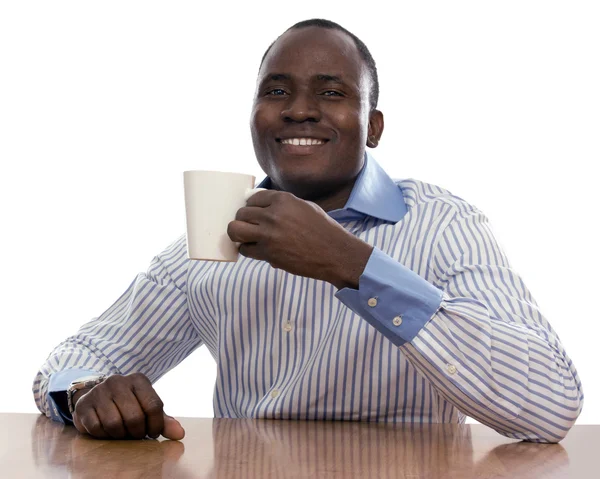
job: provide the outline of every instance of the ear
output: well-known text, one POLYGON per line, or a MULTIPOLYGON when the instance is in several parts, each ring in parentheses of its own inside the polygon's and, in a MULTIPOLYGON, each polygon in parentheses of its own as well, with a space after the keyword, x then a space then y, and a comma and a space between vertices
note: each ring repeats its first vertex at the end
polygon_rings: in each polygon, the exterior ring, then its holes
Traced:
POLYGON ((378 110, 372 110, 369 115, 369 123, 368 128, 367 141, 366 145, 371 148, 377 147, 384 129, 384 122, 383 113, 378 110))

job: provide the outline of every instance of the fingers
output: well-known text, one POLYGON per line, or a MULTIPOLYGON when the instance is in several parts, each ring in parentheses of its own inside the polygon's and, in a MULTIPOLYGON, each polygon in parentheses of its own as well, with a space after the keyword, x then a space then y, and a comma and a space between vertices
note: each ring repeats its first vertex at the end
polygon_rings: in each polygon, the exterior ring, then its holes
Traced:
POLYGON ((104 401, 96 406, 96 413, 100 421, 103 430, 112 438, 117 439, 125 438, 127 434, 123 420, 119 410, 113 401, 104 401))
POLYGON ((237 242, 243 243, 252 242, 257 242, 260 237, 261 227, 257 225, 248 223, 247 222, 235 220, 229 223, 228 226, 227 233, 232 241, 237 242))
POLYGON ((249 223, 253 224, 258 225, 264 220, 265 212, 264 208, 256 207, 253 206, 251 207, 246 206, 239 209, 236 214, 235 220, 249 223))
POLYGON ((91 409, 86 411, 81 415, 76 412, 74 415, 74 420, 75 424, 80 424, 76 428, 81 432, 99 438, 106 438, 110 437, 108 433, 103 429, 101 422, 95 410, 91 409))
POLYGON ((163 432, 164 424, 163 402, 152 387, 149 380, 145 376, 138 378, 133 384, 133 393, 135 394, 138 403, 145 416, 146 434, 151 437, 156 438, 163 432))
POLYGON ((258 245, 255 243, 244 243, 239 246, 239 251, 242 256, 255 259, 262 259, 258 245))
POLYGON ((164 428, 162 434, 165 438, 173 440, 179 440, 183 439, 185 435, 185 431, 179 422, 174 418, 165 414, 164 417, 164 428))
POLYGON ((273 200, 278 196, 292 194, 288 193, 274 190, 263 190, 265 191, 260 191, 252 195, 247 201, 247 206, 255 206, 263 208, 268 206, 272 204, 273 200))
POLYGON ((87 429, 84 427, 78 415, 75 411, 72 416, 73 422, 76 429, 80 432, 86 434, 88 433, 87 429))
POLYGON ((128 436, 137 439, 143 439, 147 433, 146 418, 144 412, 140 406, 136 397, 131 390, 123 391, 118 397, 113 398, 114 403, 118 409, 128 436))

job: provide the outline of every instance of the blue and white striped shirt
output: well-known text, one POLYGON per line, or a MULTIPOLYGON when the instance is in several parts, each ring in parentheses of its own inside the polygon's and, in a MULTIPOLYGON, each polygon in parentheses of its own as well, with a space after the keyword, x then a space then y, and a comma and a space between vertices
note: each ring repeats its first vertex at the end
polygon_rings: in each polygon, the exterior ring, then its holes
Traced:
POLYGON ((139 274, 124 294, 109 309, 54 349, 37 375, 32 389, 39 409, 56 420, 70 419, 56 404, 53 395, 62 394, 71 380, 94 371, 109 374, 145 373, 153 383, 204 343, 219 366, 214 393, 215 417, 378 421, 412 423, 463 422, 468 415, 509 437, 544 442, 562 440, 579 415, 584 397, 575 367, 531 295, 496 242, 486 217, 476 208, 442 188, 415 179, 393 181, 369 154, 345 208, 329 212, 344 228, 375 247, 356 289, 337 290, 333 285, 272 268, 268 263, 243 257, 236 263, 192 261, 187 258, 185 237, 181 237, 153 260, 146 274, 139 274))

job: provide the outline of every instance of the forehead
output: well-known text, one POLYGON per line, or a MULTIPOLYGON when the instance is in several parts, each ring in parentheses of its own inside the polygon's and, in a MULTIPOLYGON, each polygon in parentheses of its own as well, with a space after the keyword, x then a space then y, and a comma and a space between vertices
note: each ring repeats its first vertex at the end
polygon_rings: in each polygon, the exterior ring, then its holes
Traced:
POLYGON ((317 27, 306 27, 291 30, 283 34, 273 45, 265 58, 261 68, 259 76, 274 72, 279 73, 293 73, 300 77, 309 77, 315 74, 322 74, 342 75, 348 80, 355 81, 358 85, 366 69, 359 52, 350 36, 343 32, 336 30, 317 27))

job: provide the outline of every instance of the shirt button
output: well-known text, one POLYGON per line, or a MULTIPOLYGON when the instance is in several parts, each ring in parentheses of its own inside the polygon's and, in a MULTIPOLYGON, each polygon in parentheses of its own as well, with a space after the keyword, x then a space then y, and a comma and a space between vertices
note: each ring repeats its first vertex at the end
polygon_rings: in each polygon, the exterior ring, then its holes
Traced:
POLYGON ((274 389, 271 393, 271 397, 274 398, 278 397, 280 393, 280 391, 276 389, 274 389))
POLYGON ((377 299, 373 297, 368 300, 368 306, 373 307, 375 307, 377 304, 377 299))
POLYGON ((453 365, 452 364, 448 364, 447 366, 447 370, 449 374, 453 375, 454 374, 457 372, 457 368, 453 365))
POLYGON ((289 321, 284 324, 283 329, 287 332, 291 331, 293 329, 292 325, 289 321))
POLYGON ((402 323, 402 318, 399 314, 399 316, 396 316, 393 320, 393 324, 396 326, 400 326, 402 323))

